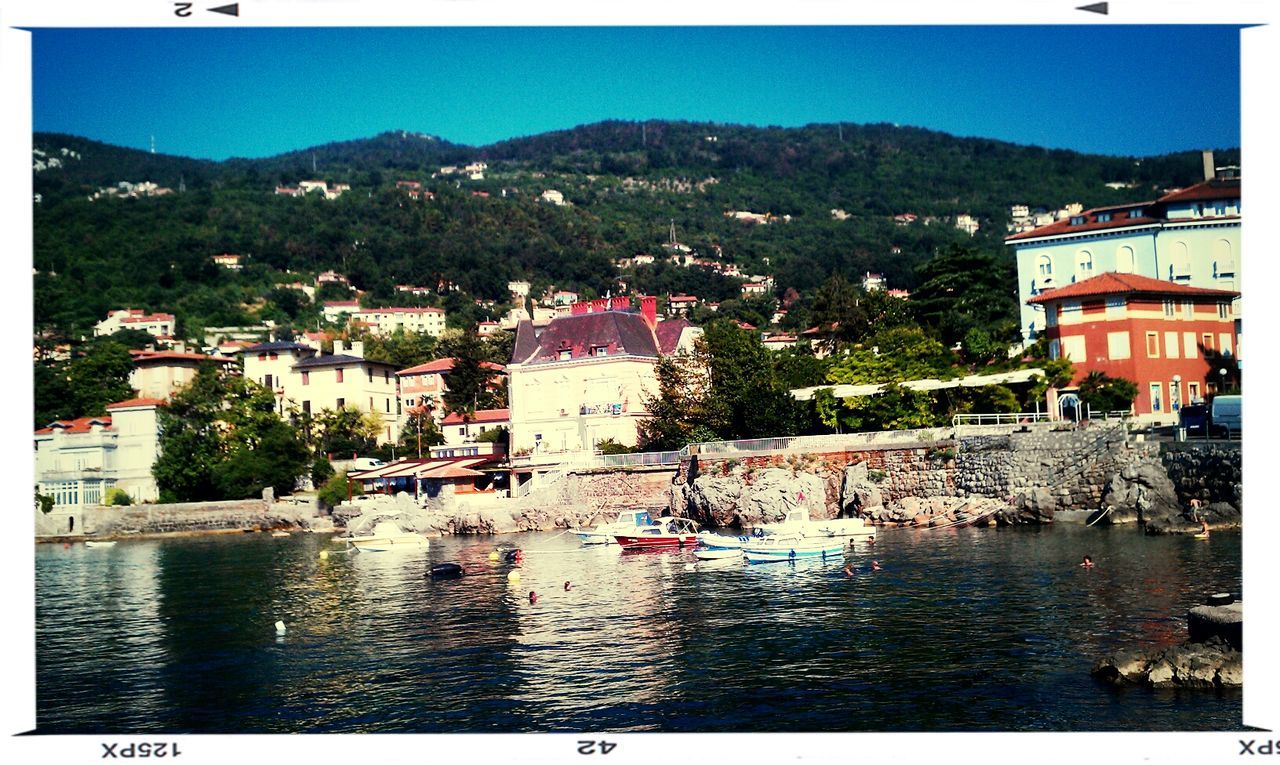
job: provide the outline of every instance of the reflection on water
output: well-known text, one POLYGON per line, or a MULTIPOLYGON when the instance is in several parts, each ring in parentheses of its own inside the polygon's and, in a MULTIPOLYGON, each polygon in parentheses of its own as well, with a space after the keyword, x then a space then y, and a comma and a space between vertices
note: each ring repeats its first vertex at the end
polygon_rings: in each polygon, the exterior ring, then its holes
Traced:
POLYGON ((886 530, 871 549, 861 542, 844 560, 746 564, 739 560, 697 562, 687 551, 624 553, 615 546, 581 548, 571 535, 536 534, 438 539, 425 551, 347 554, 325 535, 247 536, 124 542, 110 548, 40 546, 37 550, 38 719, 40 732, 405 732, 608 730, 620 731, 1021 730, 1236 729, 1240 724, 1240 693, 1172 693, 1108 689, 1088 677, 1091 662, 1115 649, 1173 644, 1185 637, 1184 612, 1212 591, 1240 591, 1239 536, 1222 533, 1207 542, 1113 530, 1064 527, 1026 530, 886 530), (527 553, 517 583, 507 580, 513 565, 488 560, 496 544, 521 546, 527 553), (456 580, 431 580, 430 565, 460 562, 468 575, 456 580), (1099 564, 1090 571, 1075 565, 1086 552, 1099 564))

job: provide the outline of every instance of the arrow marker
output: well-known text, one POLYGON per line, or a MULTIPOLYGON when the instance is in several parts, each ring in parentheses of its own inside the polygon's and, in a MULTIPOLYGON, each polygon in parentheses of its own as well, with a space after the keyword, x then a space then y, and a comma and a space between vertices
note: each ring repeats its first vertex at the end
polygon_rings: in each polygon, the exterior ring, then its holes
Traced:
MULTIPOLYGON (((225 15, 234 16, 238 17, 238 3, 233 3, 233 4, 211 8, 207 9, 208 11, 225 15)), ((1105 3, 1101 4, 1105 7, 1105 3)))
POLYGON ((1078 10, 1096 13, 1104 15, 1108 15, 1108 2, 1100 2, 1078 7, 1075 9, 1078 10))

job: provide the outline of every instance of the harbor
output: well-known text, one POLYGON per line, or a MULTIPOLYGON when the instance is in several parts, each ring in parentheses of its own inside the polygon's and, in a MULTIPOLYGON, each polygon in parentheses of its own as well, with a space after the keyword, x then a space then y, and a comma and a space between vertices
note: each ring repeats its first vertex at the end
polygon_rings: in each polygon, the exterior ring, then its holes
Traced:
POLYGON ((425 550, 343 554, 341 540, 328 534, 256 534, 122 541, 106 549, 42 544, 36 548, 38 733, 522 732, 582 730, 740 732, 744 731, 1227 730, 1241 726, 1240 689, 1177 691, 1114 686, 1089 675, 1096 659, 1121 648, 1154 651, 1186 639, 1185 613, 1214 592, 1241 593, 1240 534, 1223 531, 1204 541, 1184 535, 1144 536, 1132 527, 882 528, 873 547, 859 540, 837 558, 754 564, 733 560, 700 561, 687 549, 627 552, 614 545, 584 546, 566 531, 437 538, 425 550), (431 568, 452 561, 463 568, 460 578, 431 578, 431 568), (499 546, 524 551, 518 564, 493 555, 499 546), (1097 563, 1088 570, 1077 565, 1085 553, 1097 563))

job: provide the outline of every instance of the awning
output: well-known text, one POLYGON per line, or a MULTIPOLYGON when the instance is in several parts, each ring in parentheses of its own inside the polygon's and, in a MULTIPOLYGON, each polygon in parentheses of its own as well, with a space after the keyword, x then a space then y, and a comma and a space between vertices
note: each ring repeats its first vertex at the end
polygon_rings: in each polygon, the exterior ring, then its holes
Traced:
POLYGON ((427 464, 427 460, 402 460, 368 470, 350 473, 347 476, 349 480, 369 480, 390 477, 392 473, 407 475, 409 473, 400 473, 408 467, 417 467, 427 464))
MULTIPOLYGON (((985 375, 974 375, 945 381, 934 379, 925 379, 900 382, 905 389, 919 391, 932 391, 960 387, 979 387, 1002 384, 1023 384, 1028 383, 1038 376, 1044 376, 1044 369, 1030 368, 1001 373, 985 375)), ((880 384, 837 384, 790 390, 793 397, 800 401, 812 399, 818 390, 827 389, 837 398, 877 395, 886 387, 880 384)))

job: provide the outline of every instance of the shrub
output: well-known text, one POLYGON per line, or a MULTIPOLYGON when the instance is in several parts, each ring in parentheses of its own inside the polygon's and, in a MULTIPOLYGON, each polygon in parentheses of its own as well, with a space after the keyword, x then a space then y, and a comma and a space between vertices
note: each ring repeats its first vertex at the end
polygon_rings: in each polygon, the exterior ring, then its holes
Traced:
POLYGON ((102 504, 109 506, 128 506, 133 504, 132 498, 121 488, 113 487, 106 490, 103 496, 102 504))
POLYGON ((42 513, 47 514, 51 512, 55 504, 55 498, 52 496, 40 494, 37 486, 35 492, 35 501, 42 513))
POLYGON ((886 472, 881 470, 873 470, 868 470, 868 479, 874 483, 881 483, 887 476, 886 472))
POLYGON ((596 447, 603 455, 617 454, 625 454, 630 453, 634 450, 610 438, 597 442, 596 447))
POLYGON ((318 491, 318 499, 325 505, 331 508, 335 507, 347 499, 348 495, 347 475, 345 471, 329 478, 318 491))
POLYGON ((325 457, 317 457, 312 465, 310 474, 313 486, 320 487, 335 474, 333 467, 325 457))

